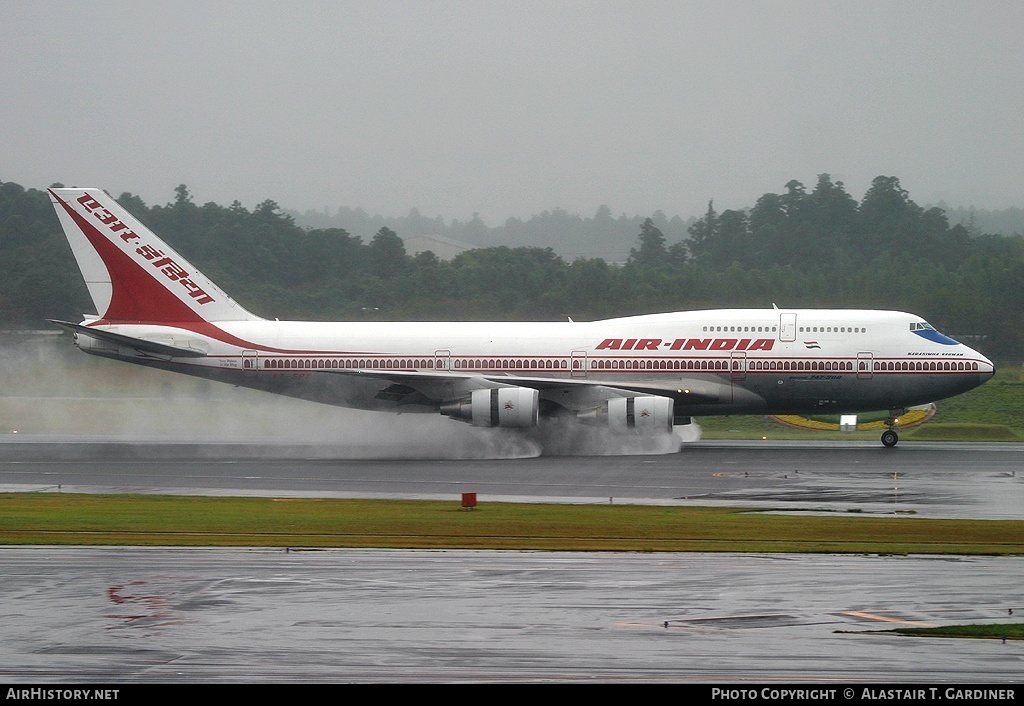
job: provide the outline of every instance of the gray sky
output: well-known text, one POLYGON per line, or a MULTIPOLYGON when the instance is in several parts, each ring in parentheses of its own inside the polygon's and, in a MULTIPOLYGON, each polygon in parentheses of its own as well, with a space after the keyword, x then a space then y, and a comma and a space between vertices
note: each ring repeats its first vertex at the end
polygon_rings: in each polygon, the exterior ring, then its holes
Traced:
POLYGON ((150 205, 171 201, 175 185, 186 182, 198 202, 239 200, 250 208, 267 197, 293 209, 355 207, 386 215, 403 215, 414 205, 425 215, 466 220, 476 211, 491 225, 558 207, 589 217, 603 203, 615 213, 700 215, 712 197, 718 210, 745 207, 794 178, 811 188, 822 171, 843 182, 858 200, 877 174, 896 175, 915 201, 991 208, 1024 207, 1024 2, 884 1, 515 1, 191 2, 6 0, 0 13, 0 180, 41 188, 54 182, 138 193, 150 205))

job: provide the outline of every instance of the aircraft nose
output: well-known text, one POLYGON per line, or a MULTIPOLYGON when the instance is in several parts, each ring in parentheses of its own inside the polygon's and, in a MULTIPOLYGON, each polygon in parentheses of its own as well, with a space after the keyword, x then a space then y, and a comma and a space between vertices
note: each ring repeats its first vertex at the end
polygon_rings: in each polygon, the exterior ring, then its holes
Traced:
POLYGON ((986 380, 994 376, 995 370, 994 362, 993 362, 981 355, 981 361, 979 364, 979 369, 984 380, 986 380))
POLYGON ((972 350, 973 355, 978 359, 978 369, 979 377, 982 382, 986 381, 995 375, 995 367, 993 362, 983 355, 977 352, 972 350))

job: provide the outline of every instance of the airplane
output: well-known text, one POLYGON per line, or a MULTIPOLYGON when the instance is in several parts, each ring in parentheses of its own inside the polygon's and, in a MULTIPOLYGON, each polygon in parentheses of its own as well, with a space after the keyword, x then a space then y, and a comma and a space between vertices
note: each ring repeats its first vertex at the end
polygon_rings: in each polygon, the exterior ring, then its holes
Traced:
POLYGON ((266 320, 247 311, 102 190, 90 188, 52 188, 48 192, 97 310, 79 323, 50 320, 74 333, 75 344, 85 353, 331 405, 373 411, 439 414, 480 427, 528 429, 554 417, 605 427, 611 433, 665 434, 694 417, 717 415, 825 414, 889 411, 881 442, 888 448, 898 444, 897 418, 910 407, 956 395, 981 385, 995 373, 993 363, 975 350, 944 335, 918 316, 897 311, 816 309, 722 309, 653 314, 586 322, 313 322, 266 320))

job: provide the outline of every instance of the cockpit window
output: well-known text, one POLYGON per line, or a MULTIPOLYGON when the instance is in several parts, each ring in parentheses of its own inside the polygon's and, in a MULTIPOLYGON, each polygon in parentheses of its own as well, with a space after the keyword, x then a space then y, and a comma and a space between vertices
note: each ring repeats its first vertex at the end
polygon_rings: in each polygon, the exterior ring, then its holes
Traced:
POLYGON ((940 333, 931 325, 923 321, 910 323, 910 331, 921 337, 934 343, 945 345, 958 345, 957 341, 940 333))

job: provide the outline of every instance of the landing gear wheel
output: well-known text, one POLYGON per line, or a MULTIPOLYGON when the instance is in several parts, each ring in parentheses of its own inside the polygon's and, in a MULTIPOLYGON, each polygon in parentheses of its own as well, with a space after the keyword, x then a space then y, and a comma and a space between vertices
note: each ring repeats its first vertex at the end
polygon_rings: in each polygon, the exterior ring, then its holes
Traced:
POLYGON ((881 443, 887 448, 891 448, 895 447, 899 440, 897 432, 891 429, 883 432, 881 436, 881 443))

